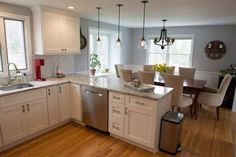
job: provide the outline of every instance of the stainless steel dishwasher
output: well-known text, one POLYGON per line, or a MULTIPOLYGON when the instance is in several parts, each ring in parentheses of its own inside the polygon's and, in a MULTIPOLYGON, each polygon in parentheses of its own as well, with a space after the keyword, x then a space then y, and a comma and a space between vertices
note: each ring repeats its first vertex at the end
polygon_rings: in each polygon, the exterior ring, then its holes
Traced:
POLYGON ((87 125, 106 132, 108 131, 108 92, 109 91, 96 88, 86 86, 82 86, 81 90, 82 92, 82 121, 87 125))

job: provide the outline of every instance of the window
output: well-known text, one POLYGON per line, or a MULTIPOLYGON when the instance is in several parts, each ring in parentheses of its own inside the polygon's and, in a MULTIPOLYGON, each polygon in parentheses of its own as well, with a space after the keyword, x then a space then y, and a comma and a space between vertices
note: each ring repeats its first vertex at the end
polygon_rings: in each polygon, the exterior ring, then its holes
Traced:
POLYGON ((147 60, 148 64, 166 63, 166 64, 178 67, 182 66, 183 67, 188 67, 192 66, 192 57, 193 41, 193 37, 176 37, 175 40, 174 44, 166 47, 165 48, 164 50, 161 50, 161 47, 156 45, 153 43, 154 39, 149 39, 148 42, 149 47, 147 55, 147 60))

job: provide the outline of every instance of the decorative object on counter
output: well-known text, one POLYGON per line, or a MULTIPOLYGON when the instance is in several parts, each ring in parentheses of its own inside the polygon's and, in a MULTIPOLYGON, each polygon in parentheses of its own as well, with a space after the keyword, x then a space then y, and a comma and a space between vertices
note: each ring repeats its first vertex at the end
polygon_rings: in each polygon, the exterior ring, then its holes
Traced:
POLYGON ((91 75, 95 75, 96 69, 96 68, 100 68, 101 66, 101 64, 99 60, 98 59, 98 55, 94 53, 91 53, 90 56, 90 69, 91 67, 90 71, 91 75))
POLYGON ((220 41, 216 40, 214 41, 212 41, 207 44, 205 48, 205 53, 207 57, 214 60, 222 58, 226 53, 226 47, 224 43, 220 41))
POLYGON ((46 81, 46 78, 42 78, 41 75, 41 66, 44 66, 44 59, 36 59, 34 60, 35 64, 35 70, 36 76, 35 81, 46 81))
POLYGON ((152 85, 141 83, 139 79, 135 79, 131 82, 123 82, 124 86, 137 91, 142 92, 149 92, 154 90, 156 88, 154 87, 156 86, 152 85))
POLYGON ((96 7, 96 8, 98 12, 98 33, 97 42, 97 46, 100 46, 101 45, 100 32, 100 11, 101 7, 96 7))
POLYGON ((231 77, 236 77, 236 64, 230 64, 229 68, 225 69, 221 69, 220 72, 219 70, 220 76, 225 76, 226 74, 230 74, 233 76, 231 77))
POLYGON ((65 77, 65 75, 63 71, 59 70, 59 66, 57 66, 56 69, 56 76, 57 78, 61 78, 65 77))
POLYGON ((154 38, 154 44, 162 47, 160 48, 163 50, 165 47, 166 46, 172 45, 175 41, 175 39, 173 38, 167 37, 167 29, 165 27, 165 22, 168 20, 166 19, 161 20, 163 21, 163 28, 161 30, 161 34, 159 38, 155 37, 157 38, 154 38))
POLYGON ((120 7, 124 6, 122 5, 124 4, 117 4, 118 10, 118 37, 116 41, 116 43, 117 47, 121 47, 120 33, 120 7))
POLYGON ((137 88, 141 86, 142 83, 141 82, 139 79, 134 79, 131 83, 133 86, 137 88))
POLYGON ((161 80, 164 78, 165 73, 169 71, 170 69, 171 71, 171 67, 164 63, 165 64, 156 64, 153 66, 153 70, 159 73, 158 76, 160 81, 161 80))
POLYGON ((146 41, 144 37, 145 31, 145 19, 146 7, 146 3, 148 3, 148 1, 147 0, 144 0, 140 2, 143 3, 144 7, 143 8, 143 23, 142 32, 142 36, 139 43, 138 48, 143 49, 147 49, 147 46, 146 41))
POLYGON ((85 37, 82 33, 81 28, 80 29, 80 49, 84 49, 86 47, 87 43, 87 41, 85 37))

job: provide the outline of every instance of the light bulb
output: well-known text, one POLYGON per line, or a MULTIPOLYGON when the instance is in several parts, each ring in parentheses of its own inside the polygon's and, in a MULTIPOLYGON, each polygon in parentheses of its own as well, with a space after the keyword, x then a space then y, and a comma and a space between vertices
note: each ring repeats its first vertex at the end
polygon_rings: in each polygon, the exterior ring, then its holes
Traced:
POLYGON ((121 41, 119 37, 116 42, 116 46, 119 47, 121 47, 121 41))
POLYGON ((99 36, 97 39, 97 46, 101 46, 102 42, 101 44, 101 40, 99 36))
POLYGON ((146 40, 145 41, 144 37, 142 37, 139 43, 138 48, 143 49, 147 49, 146 40))

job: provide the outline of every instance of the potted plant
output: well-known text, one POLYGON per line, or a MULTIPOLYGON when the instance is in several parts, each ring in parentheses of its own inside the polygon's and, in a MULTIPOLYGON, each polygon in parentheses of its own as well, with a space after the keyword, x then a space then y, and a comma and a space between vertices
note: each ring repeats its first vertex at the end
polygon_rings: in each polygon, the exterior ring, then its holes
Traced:
POLYGON ((90 56, 90 69, 91 67, 90 71, 91 75, 95 75, 96 69, 96 68, 100 68, 101 66, 101 64, 99 60, 98 59, 98 55, 94 53, 91 53, 90 56))

